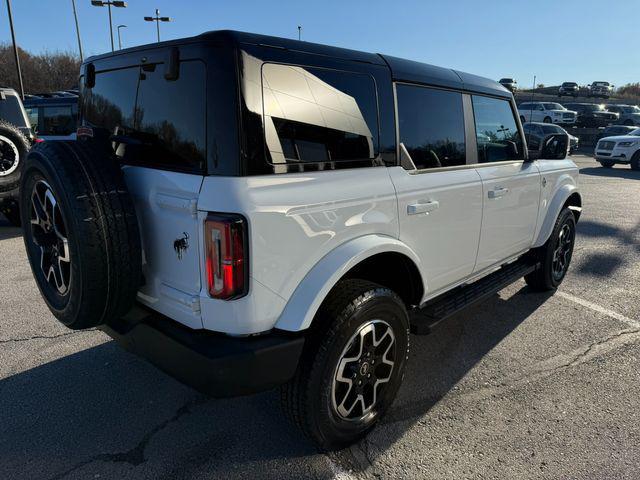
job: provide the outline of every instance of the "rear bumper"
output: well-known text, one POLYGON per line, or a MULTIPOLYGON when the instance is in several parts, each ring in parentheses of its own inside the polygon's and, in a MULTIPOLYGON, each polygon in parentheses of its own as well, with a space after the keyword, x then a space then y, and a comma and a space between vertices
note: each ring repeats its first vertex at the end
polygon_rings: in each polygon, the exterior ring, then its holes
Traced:
POLYGON ((304 343, 304 336, 277 332, 251 337, 232 337, 204 330, 193 330, 183 326, 162 315, 140 307, 135 307, 131 312, 114 324, 100 328, 129 351, 145 359, 166 373, 185 384, 214 397, 227 397, 251 394, 269 389, 288 381, 295 373, 304 343))

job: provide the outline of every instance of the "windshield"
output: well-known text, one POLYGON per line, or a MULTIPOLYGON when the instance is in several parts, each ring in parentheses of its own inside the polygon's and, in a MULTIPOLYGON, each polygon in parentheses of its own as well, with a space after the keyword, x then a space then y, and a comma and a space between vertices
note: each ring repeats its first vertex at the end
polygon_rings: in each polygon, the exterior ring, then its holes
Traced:
POLYGON ((593 86, 609 86, 609 83, 607 82, 595 82, 594 81, 593 86))
POLYGON ((637 106, 625 106, 627 107, 622 107, 623 112, 626 113, 640 113, 640 108, 637 106))
POLYGON ((564 87, 573 87, 577 86, 577 84, 572 82, 566 82, 561 85, 564 87))
POLYGON ((499 83, 515 83, 513 79, 509 78, 505 78, 501 79, 499 83))
POLYGON ((630 132, 628 135, 635 136, 640 136, 640 128, 639 128, 630 132))
POLYGON ((545 110, 566 110, 561 104, 555 103, 543 103, 545 110))

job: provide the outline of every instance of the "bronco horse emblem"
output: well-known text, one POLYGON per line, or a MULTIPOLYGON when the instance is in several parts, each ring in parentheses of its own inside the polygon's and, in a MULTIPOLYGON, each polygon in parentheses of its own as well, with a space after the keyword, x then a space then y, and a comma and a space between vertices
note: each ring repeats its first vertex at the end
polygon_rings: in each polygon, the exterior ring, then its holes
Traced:
POLYGON ((183 254, 189 246, 189 236, 187 232, 183 232, 183 237, 175 240, 173 246, 179 260, 182 260, 183 254))

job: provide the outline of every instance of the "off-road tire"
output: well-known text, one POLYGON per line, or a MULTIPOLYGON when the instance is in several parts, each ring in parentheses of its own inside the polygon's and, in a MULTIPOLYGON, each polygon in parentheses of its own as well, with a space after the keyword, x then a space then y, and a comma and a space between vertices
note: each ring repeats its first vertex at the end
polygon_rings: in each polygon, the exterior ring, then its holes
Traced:
POLYGON ((541 264, 540 268, 525 276, 525 280, 527 284, 532 290, 539 291, 546 291, 555 290, 562 282, 567 272, 571 260, 575 238, 575 231, 576 223, 575 216, 569 208, 564 208, 560 213, 555 223, 552 233, 546 243, 531 253, 537 261, 541 264), (559 278, 553 274, 553 269, 554 253, 558 246, 560 233, 565 225, 569 226, 571 233, 571 243, 565 270, 559 278))
POLYGON ((602 161, 600 163, 602 167, 610 169, 611 168, 614 166, 614 162, 602 161))
POLYGON ((84 329, 107 323, 123 315, 131 308, 141 281, 141 245, 134 205, 126 187, 121 169, 113 154, 97 147, 92 142, 56 141, 38 144, 30 151, 24 166, 21 185, 20 204, 25 244, 32 270, 39 288, 49 308, 59 321, 73 329, 84 329), (41 263, 41 248, 34 243, 37 233, 31 222, 35 211, 32 206, 33 192, 44 183, 50 190, 59 207, 56 219, 63 224, 68 241, 70 262, 69 287, 64 295, 51 282, 50 276, 45 276, 41 263))
MULTIPOLYGON (((10 144, 16 147, 18 154, 17 163, 12 172, 6 175, 0 175, 0 193, 7 192, 17 189, 20 183, 20 178, 26 157, 30 147, 30 143, 23 133, 14 125, 6 121, 0 120, 0 144, 6 143, 2 138, 9 140, 10 144)), ((17 197, 17 192, 14 193, 17 197)))
POLYGON ((296 374, 292 380, 280 388, 283 411, 300 430, 322 450, 336 450, 351 444, 367 434, 384 414, 393 401, 403 378, 409 347, 409 321, 404 303, 393 291, 372 282, 356 279, 348 279, 339 282, 330 293, 314 318, 296 374), (372 417, 364 420, 346 420, 338 415, 332 402, 332 386, 343 350, 358 329, 373 319, 382 319, 391 326, 395 339, 395 368, 381 393, 372 417))
POLYGON ((630 162, 630 166, 632 170, 636 171, 640 171, 640 150, 633 155, 633 156, 630 162))

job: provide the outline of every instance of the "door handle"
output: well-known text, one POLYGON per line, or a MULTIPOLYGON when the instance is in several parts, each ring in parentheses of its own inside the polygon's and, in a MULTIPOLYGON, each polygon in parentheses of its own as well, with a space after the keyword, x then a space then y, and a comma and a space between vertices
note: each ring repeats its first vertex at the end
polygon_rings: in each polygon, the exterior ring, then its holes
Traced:
POLYGON ((407 215, 413 215, 432 212, 439 208, 439 201, 419 201, 418 203, 407 205, 407 215))
POLYGON ((493 189, 488 192, 488 197, 491 199, 499 198, 505 195, 509 192, 509 188, 496 187, 498 188, 493 189))

